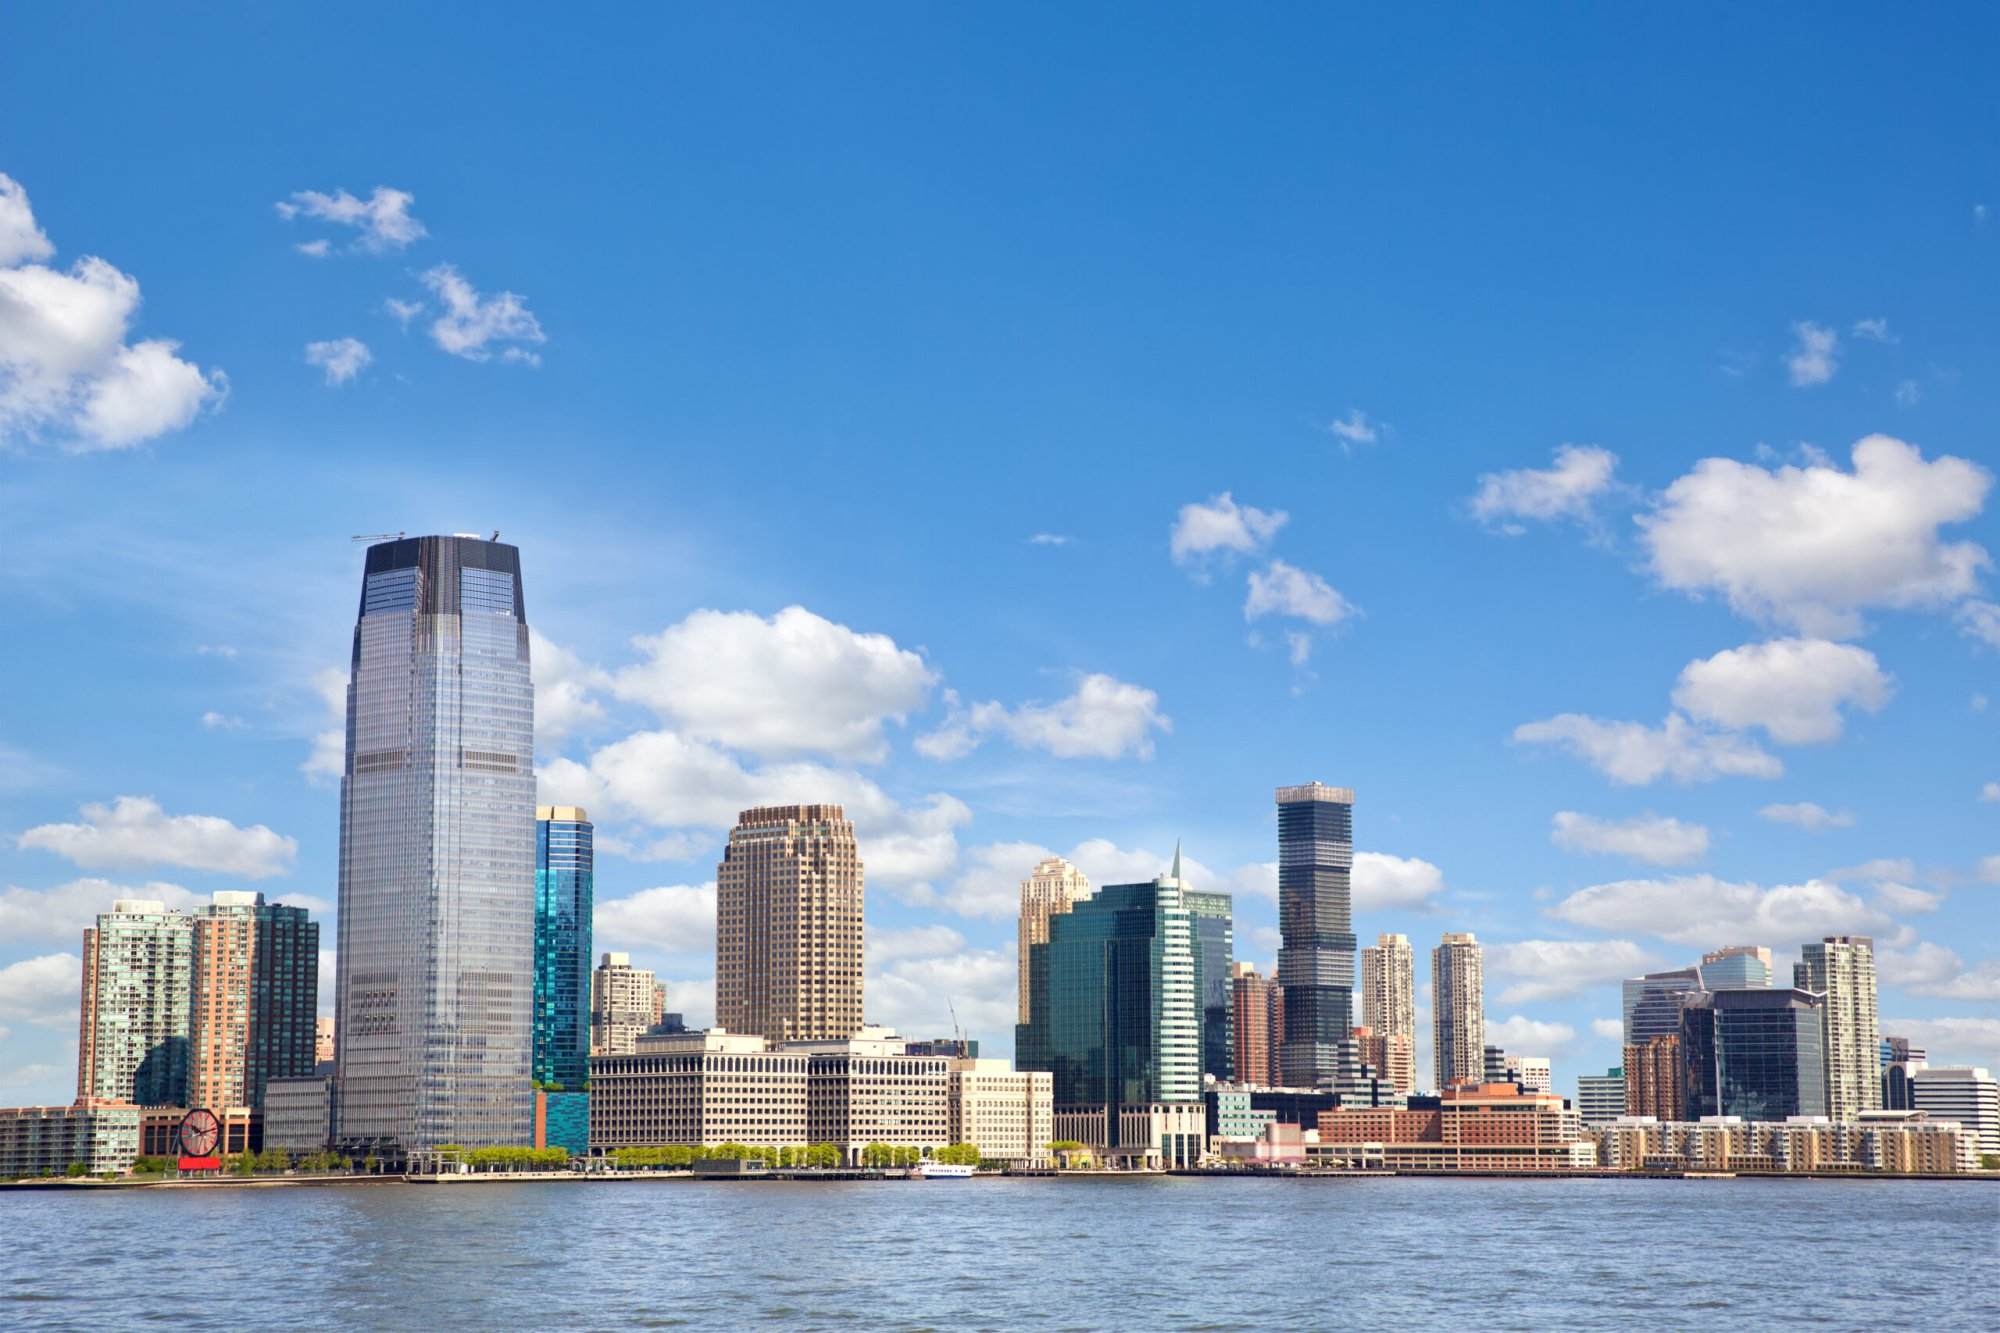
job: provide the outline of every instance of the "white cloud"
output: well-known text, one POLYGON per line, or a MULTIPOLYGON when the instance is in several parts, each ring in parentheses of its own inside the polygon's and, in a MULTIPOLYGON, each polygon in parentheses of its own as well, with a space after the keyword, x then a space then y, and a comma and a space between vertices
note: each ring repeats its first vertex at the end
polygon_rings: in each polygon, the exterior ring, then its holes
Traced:
POLYGON ((451 264, 441 264, 423 273, 422 280, 444 307, 431 329, 433 341, 444 351, 468 360, 485 362, 493 357, 496 344, 511 344, 498 350, 502 359, 539 366, 541 358, 522 344, 541 345, 548 339, 520 295, 506 290, 489 297, 481 295, 451 264))
POLYGON ((1789 638, 1744 645, 1687 664, 1672 695, 1675 704, 1696 719, 1733 729, 1763 728, 1775 742, 1797 745, 1837 740, 1843 729, 1843 706, 1878 712, 1893 694, 1893 681, 1867 649, 1820 639, 1789 638))
POLYGON ((426 305, 420 301, 407 301, 392 297, 385 300, 384 308, 405 330, 414 318, 426 310, 426 305))
POLYGON ((315 672, 312 681, 313 689, 320 697, 325 715, 336 725, 319 730, 314 734, 310 751, 299 768, 309 783, 316 785, 337 784, 344 774, 345 760, 345 717, 348 674, 345 670, 329 667, 315 672))
POLYGON ((323 369, 327 386, 337 386, 353 380, 372 360, 372 354, 365 344, 351 336, 332 340, 309 342, 305 347, 304 356, 307 364, 323 369))
POLYGON ((1623 1027, 1622 1020, 1618 1018, 1600 1018, 1591 1020, 1590 1027, 1592 1034, 1602 1039, 1623 1042, 1623 1027))
MULTIPOLYGON (((409 212, 415 196, 407 192, 379 185, 365 201, 340 188, 330 195, 310 190, 297 192, 274 206, 280 217, 289 220, 306 217, 356 229, 358 234, 355 244, 358 249, 376 253, 404 249, 427 234, 424 225, 409 212)), ((312 242, 323 248, 303 252, 323 257, 326 242, 312 242)))
POLYGON ((331 253, 331 242, 323 238, 294 244, 295 251, 309 258, 327 258, 331 253))
POLYGON ((162 901, 170 908, 184 909, 199 905, 207 899, 175 884, 157 881, 136 885, 121 884, 90 876, 38 891, 11 885, 0 891, 0 941, 42 940, 76 942, 84 929, 94 925, 97 914, 109 912, 120 898, 162 901))
POLYGON ((1634 722, 1611 721, 1574 713, 1517 726, 1512 734, 1517 742, 1559 745, 1615 781, 1626 785, 1647 785, 1665 776, 1685 784, 1727 777, 1777 778, 1784 771, 1779 760, 1745 737, 1702 730, 1678 713, 1670 713, 1658 729, 1634 722))
POLYGON ((1873 890, 1876 901, 1887 911, 1908 914, 1934 912, 1943 902, 1943 895, 1894 881, 1884 881, 1876 884, 1873 890))
POLYGON ((1028 544, 1044 546, 1061 546, 1069 544, 1073 539, 1067 535, 1044 532, 1033 533, 1027 540, 1028 544))
POLYGON ((103 259, 85 255, 64 272, 30 261, 51 257, 54 250, 34 223, 25 189, 0 173, 0 437, 33 438, 45 430, 66 437, 63 447, 75 453, 128 447, 188 425, 205 406, 218 405, 227 393, 227 378, 221 371, 206 372, 175 355, 179 343, 164 339, 124 342, 141 302, 138 282, 103 259))
POLYGON ((1567 1023, 1536 1020, 1517 1013, 1504 1019, 1487 1021, 1484 1030, 1487 1043, 1501 1047, 1510 1054, 1537 1056, 1559 1056, 1576 1040, 1576 1029, 1567 1023))
POLYGON ((1386 423, 1371 422, 1367 414, 1359 408, 1351 408, 1345 417, 1331 422, 1327 426, 1328 431, 1340 441, 1344 450, 1350 450, 1353 445, 1376 443, 1384 431, 1388 430, 1386 423))
POLYGON ((1704 874, 1603 883, 1582 889, 1548 909, 1550 916, 1574 925, 1618 933, 1639 933, 1685 945, 1712 947, 1717 939, 1771 939, 1782 946, 1839 933, 1889 933, 1895 925, 1888 917, 1832 882, 1815 879, 1802 884, 1764 887, 1751 883, 1729 882, 1704 874))
POLYGON ((1020 904, 1020 885, 1037 863, 1055 853, 1038 844, 1026 842, 1006 842, 967 848, 956 877, 937 897, 938 904, 961 916, 997 920, 1011 920, 1018 916, 1020 904))
POLYGON ((2000 782, 1987 782, 1981 789, 1979 800, 1986 803, 2000 802, 2000 782))
POLYGON ((1244 608, 1245 620, 1253 620, 1273 614, 1298 618, 1322 626, 1333 625, 1355 613, 1355 607, 1322 577, 1274 558, 1262 571, 1251 571, 1248 577, 1248 592, 1244 608))
POLYGON ((201 723, 204 729, 215 731, 232 731, 244 729, 247 724, 239 717, 228 715, 212 709, 203 713, 201 723))
POLYGON ((1921 388, 1916 380, 1906 378, 1898 381, 1893 392, 1894 401, 1900 406, 1913 407, 1921 400, 1922 394, 1921 388))
POLYGON ((1549 521, 1568 519, 1583 522, 1594 521, 1596 501, 1614 488, 1617 456, 1601 447, 1564 444, 1555 450, 1553 467, 1546 469, 1522 469, 1483 474, 1470 508, 1479 521, 1513 536, 1525 531, 1522 520, 1549 521))
POLYGON ((1183 505, 1170 534, 1170 551, 1174 561, 1186 566, 1218 552, 1253 554, 1262 549, 1289 519, 1285 511, 1267 511, 1237 504, 1229 492, 1223 492, 1206 502, 1183 505))
POLYGON ((1962 630, 1965 634, 1993 648, 2000 649, 2000 604, 1973 598, 1961 604, 1955 614, 1962 630))
POLYGON ((1560 811, 1553 815, 1551 841, 1570 851, 1626 856, 1658 865, 1681 865, 1707 854, 1710 834, 1705 826, 1687 823, 1673 818, 1648 815, 1620 821, 1603 820, 1571 811, 1560 811))
MULTIPOLYGON (((637 842, 609 833, 599 827, 594 838, 594 851, 641 863, 686 861, 715 856, 717 843, 714 838, 684 831, 676 832, 637 842)), ((541 803, 558 804, 563 802, 548 800, 541 803)))
POLYGON ((41 1026, 73 1025, 76 1020, 81 980, 81 961, 78 955, 63 953, 45 955, 21 960, 0 968, 0 1019, 29 1022, 41 1026))
POLYGON ((936 677, 920 656, 881 633, 860 633, 793 605, 767 619, 750 612, 697 611, 659 633, 633 639, 647 660, 615 672, 611 686, 617 697, 644 704, 694 737, 765 755, 819 752, 871 762, 886 757, 885 721, 899 722, 925 705, 936 677))
POLYGON ((1486 966, 1496 976, 1510 981, 1496 996, 1500 1004, 1521 1004, 1562 998, 1609 985, 1655 968, 1661 960, 1637 944, 1627 940, 1581 941, 1529 940, 1505 944, 1488 944, 1485 949, 1486 966))
POLYGON ((900 929, 869 927, 866 932, 865 955, 868 962, 876 966, 907 959, 953 954, 963 950, 966 940, 960 932, 948 926, 932 923, 900 929))
POLYGON ((1852 826, 1856 820, 1850 811, 1831 811, 1813 802, 1767 804, 1758 811, 1760 817, 1768 821, 1791 824, 1812 832, 1852 826))
POLYGON ((2000 855, 1992 855, 1983 858, 1979 865, 1979 876, 1985 883, 2000 884, 2000 855))
POLYGON ((1857 338, 1884 343, 1893 343, 1899 341, 1890 331, 1888 322, 1884 317, 1858 319, 1851 327, 1851 335, 1857 338))
POLYGON ((865 979, 864 997, 867 1022, 887 1025, 909 1038, 937 1037, 951 1033, 954 1010, 963 1032, 980 1040, 983 1055, 1011 1052, 1013 1027, 1018 1007, 1016 968, 1012 950, 971 949, 928 957, 902 957, 878 967, 872 962, 865 979))
POLYGON ((18 848, 48 850, 87 869, 165 864, 255 879, 288 873, 297 851, 297 841, 261 825, 240 827, 221 817, 201 815, 167 815, 153 798, 140 796, 120 796, 110 805, 89 802, 81 807, 83 823, 41 825, 17 836, 18 848))
POLYGON ((1980 512, 1993 477, 1985 468, 1949 455, 1927 462, 1914 446, 1884 435, 1871 435, 1854 445, 1851 473, 1820 457, 1774 469, 1717 458, 1705 459, 1668 487, 1654 510, 1637 518, 1652 572, 1662 586, 1691 594, 1720 592, 1738 614, 1822 636, 1851 637, 1862 629, 1861 610, 1871 607, 1918 608, 1948 604, 1976 591, 1978 572, 1991 564, 1986 550, 1973 542, 1941 542, 1939 527, 1969 520, 1980 512))
POLYGON ((1856 865, 1839 868, 1828 873, 1827 878, 1840 882, 1855 880, 1874 883, 1889 881, 1908 881, 1918 876, 1913 862, 1907 858, 1877 858, 1856 865))
POLYGON ((1442 870, 1430 861, 1366 851, 1354 854, 1351 873, 1352 907, 1357 912, 1413 908, 1425 905, 1445 888, 1442 870))
POLYGON ((712 1026, 714 1022, 714 978, 695 980, 675 980, 660 978, 666 989, 665 1012, 681 1014, 688 1027, 698 1030, 712 1026))
POLYGON ((1837 369, 1838 335, 1832 328, 1809 321, 1798 321, 1791 326, 1797 343, 1786 360, 1790 381, 1796 387, 1810 387, 1830 382, 1837 369))
POLYGON ((1931 1066, 1973 1065, 2000 1069, 2000 1017, 1946 1017, 1942 1018, 1888 1018, 1881 1022, 1881 1030, 1905 1036, 1927 1049, 1931 1066))
POLYGON ((935 759, 954 759, 969 753, 989 734, 1001 734, 1021 748, 1041 750, 1060 758, 1118 758, 1129 754, 1142 760, 1154 757, 1154 732, 1171 733, 1171 719, 1160 711, 1157 693, 1099 672, 1082 676, 1072 694, 1053 703, 1028 702, 1011 708, 994 701, 963 708, 954 692, 947 691, 948 717, 938 729, 919 737, 914 744, 919 753, 935 759))
POLYGON ((673 955, 712 955, 715 944, 716 888, 713 881, 696 886, 680 885, 649 888, 619 898, 595 901, 593 913, 593 937, 596 948, 629 951, 651 950, 673 955))
POLYGON ((1928 996, 1979 1002, 2000 1002, 2000 959, 1987 959, 1969 969, 1955 950, 1926 941, 1905 949, 1884 948, 1876 956, 1881 985, 1928 996))
POLYGON ((605 708, 590 692, 610 688, 611 677, 530 628, 530 648, 535 690, 535 729, 538 746, 553 754, 564 738, 581 727, 604 720, 605 708))

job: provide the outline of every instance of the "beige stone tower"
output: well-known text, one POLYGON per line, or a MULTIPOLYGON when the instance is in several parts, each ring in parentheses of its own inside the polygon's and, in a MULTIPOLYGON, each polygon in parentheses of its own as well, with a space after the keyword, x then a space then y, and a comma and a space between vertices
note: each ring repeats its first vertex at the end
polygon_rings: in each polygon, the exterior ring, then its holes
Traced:
POLYGON ((1089 879, 1084 873, 1061 857, 1049 857, 1038 863, 1022 883, 1018 933, 1018 1016, 1021 1024, 1030 1022, 1030 945, 1049 941, 1049 917, 1071 911, 1076 903, 1090 897, 1093 891, 1089 879))
POLYGON ((1432 953, 1433 975, 1433 1013, 1435 1078, 1440 1090, 1460 1082, 1480 1083, 1483 1079, 1484 1037, 1483 1014, 1483 953, 1473 933, 1447 932, 1432 953))
POLYGON ((863 1026, 863 869, 853 829, 840 805, 767 806, 742 812, 717 871, 717 1024, 733 1032, 762 1035, 770 1041, 845 1039, 863 1026))
POLYGON ((1384 933, 1379 935, 1377 945, 1362 950, 1362 1011, 1364 1024, 1371 1028, 1383 1054, 1379 1065, 1398 1092, 1414 1091, 1416 1020, 1414 993, 1414 951, 1407 935, 1384 933))

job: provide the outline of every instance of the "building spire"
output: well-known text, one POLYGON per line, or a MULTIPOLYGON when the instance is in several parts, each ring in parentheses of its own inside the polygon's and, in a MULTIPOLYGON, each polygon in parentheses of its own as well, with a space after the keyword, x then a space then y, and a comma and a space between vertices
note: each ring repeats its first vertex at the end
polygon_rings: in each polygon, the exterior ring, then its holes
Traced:
POLYGON ((1181 840, 1177 837, 1175 854, 1171 874, 1171 878, 1178 882, 1182 877, 1181 840))

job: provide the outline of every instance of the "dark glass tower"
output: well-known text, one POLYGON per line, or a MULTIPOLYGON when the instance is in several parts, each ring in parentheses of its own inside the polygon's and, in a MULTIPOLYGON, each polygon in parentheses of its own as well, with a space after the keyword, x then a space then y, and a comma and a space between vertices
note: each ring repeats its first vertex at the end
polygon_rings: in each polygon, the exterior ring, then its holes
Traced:
POLYGON ((342 789, 337 974, 336 1138, 352 1150, 390 1154, 445 1145, 531 1144, 535 907, 535 786, 529 645, 517 547, 466 535, 401 539, 369 547, 353 644, 342 789))
POLYGON ((535 986, 533 1077, 538 1082, 570 1091, 580 1091, 588 1079, 592 975, 593 827, 583 809, 569 806, 544 806, 537 809, 536 856, 535 986))
POLYGON ((1201 1072, 1222 1081, 1234 1080, 1234 1037, 1232 969, 1233 957, 1233 900, 1230 894, 1189 891, 1185 896, 1191 919, 1198 1004, 1201 1011, 1201 1072))
POLYGON ((1280 1067, 1287 1087, 1332 1088, 1338 1083, 1340 1043, 1351 1040, 1356 943, 1351 920, 1352 814, 1354 791, 1315 783, 1277 788, 1281 949, 1278 955, 1278 980, 1284 993, 1285 1025, 1280 1067))
POLYGON ((1824 997, 1807 991, 1758 988, 1688 994, 1681 1010, 1681 1044, 1686 1094, 1686 1116, 1691 1120, 1713 1115, 1739 1116, 1747 1121, 1781 1121, 1792 1115, 1827 1115, 1827 1091, 1823 1029, 1824 997))

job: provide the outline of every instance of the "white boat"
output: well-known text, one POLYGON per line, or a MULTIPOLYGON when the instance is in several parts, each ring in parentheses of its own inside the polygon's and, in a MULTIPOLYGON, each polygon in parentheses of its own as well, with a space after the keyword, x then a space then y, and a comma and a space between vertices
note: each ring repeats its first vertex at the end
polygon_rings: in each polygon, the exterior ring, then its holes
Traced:
POLYGON ((916 1179, 964 1179, 973 1177, 976 1167, 968 1164, 949 1164, 930 1161, 926 1161, 910 1169, 909 1176, 916 1179))

